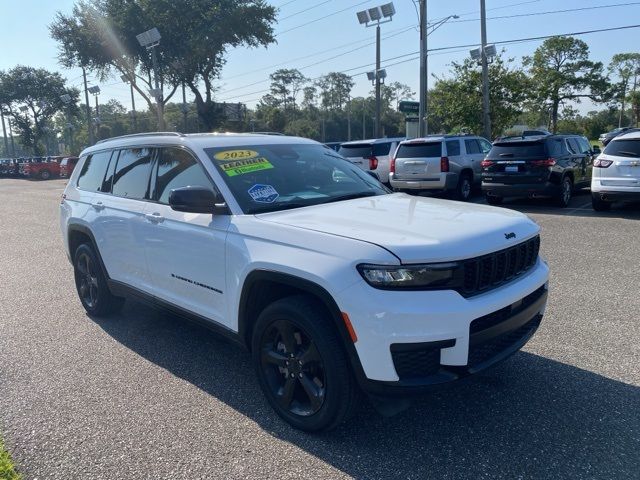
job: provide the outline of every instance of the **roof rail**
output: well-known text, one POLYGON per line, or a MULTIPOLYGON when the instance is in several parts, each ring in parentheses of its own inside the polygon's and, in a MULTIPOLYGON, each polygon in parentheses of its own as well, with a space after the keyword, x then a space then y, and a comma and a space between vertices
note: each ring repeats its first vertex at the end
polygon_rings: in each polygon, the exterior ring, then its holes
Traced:
POLYGON ((143 133, 130 134, 119 136, 113 137, 106 139, 100 140, 95 144, 100 144, 109 141, 117 139, 121 139, 141 137, 150 136, 174 136, 183 137, 184 134, 177 132, 147 132, 143 133))

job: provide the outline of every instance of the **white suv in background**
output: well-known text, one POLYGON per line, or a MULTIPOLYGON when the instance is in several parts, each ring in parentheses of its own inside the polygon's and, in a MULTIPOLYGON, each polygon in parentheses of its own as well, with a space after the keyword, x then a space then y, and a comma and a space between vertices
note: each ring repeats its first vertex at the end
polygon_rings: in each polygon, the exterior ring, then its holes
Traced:
POLYGON ((640 130, 634 128, 634 131, 620 135, 612 139, 594 162, 591 183, 592 201, 593 209, 597 211, 605 211, 610 209, 613 202, 620 201, 640 202, 640 130))
POLYGON ((363 170, 375 175, 383 183, 388 184, 389 180, 390 166, 391 160, 398 145, 405 138, 383 138, 379 139, 375 139, 354 141, 342 143, 338 151, 338 153, 356 165, 363 170))
POLYGON ((251 353, 259 384, 273 409, 292 426, 309 431, 333 428, 351 413, 362 391, 374 397, 378 406, 386 402, 479 372, 519 350, 539 327, 547 300, 548 265, 539 258, 539 227, 525 215, 510 210, 390 193, 379 182, 326 147, 314 141, 286 136, 159 133, 127 136, 104 141, 85 150, 66 187, 60 207, 60 222, 64 244, 73 267, 79 299, 91 317, 117 312, 127 296, 143 299, 199 322, 245 346, 251 353))
POLYGON ((469 199, 474 186, 479 186, 481 182, 481 162, 491 149, 491 143, 481 137, 466 135, 434 135, 401 142, 391 162, 389 179, 391 187, 396 191, 414 192, 418 193, 422 191, 454 193, 455 197, 460 200, 465 201, 469 199))

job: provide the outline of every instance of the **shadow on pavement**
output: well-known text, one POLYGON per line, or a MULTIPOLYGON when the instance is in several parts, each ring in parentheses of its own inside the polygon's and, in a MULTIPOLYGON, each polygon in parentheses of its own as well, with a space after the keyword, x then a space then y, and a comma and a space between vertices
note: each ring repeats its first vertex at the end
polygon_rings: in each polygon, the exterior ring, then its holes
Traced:
POLYGON ((384 418, 365 406, 358 416, 334 431, 319 435, 309 435, 290 428, 271 411, 256 383, 249 354, 203 328, 137 303, 128 302, 122 315, 94 321, 107 333, 129 349, 199 388, 255 421, 269 434, 295 445, 348 475, 360 478, 637 478, 640 471, 640 388, 607 378, 597 374, 526 352, 519 353, 498 367, 467 382, 416 400, 415 406, 393 418, 384 418))

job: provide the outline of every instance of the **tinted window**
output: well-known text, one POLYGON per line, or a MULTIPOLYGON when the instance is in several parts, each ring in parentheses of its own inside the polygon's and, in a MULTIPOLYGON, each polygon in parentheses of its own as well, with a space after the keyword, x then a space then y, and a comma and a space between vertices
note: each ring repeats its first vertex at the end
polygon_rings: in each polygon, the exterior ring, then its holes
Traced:
POLYGON ((611 155, 627 157, 640 157, 640 139, 622 139, 612 141, 607 145, 603 153, 611 155))
POLYGON ((578 154, 580 151, 580 149, 575 138, 567 138, 567 146, 570 152, 574 154, 578 154))
POLYGON ((442 142, 432 142, 430 143, 409 143, 400 145, 396 155, 397 158, 421 158, 442 157, 442 142))
POLYGON ((481 151, 482 153, 486 154, 490 151, 492 146, 491 143, 484 139, 479 139, 478 141, 480 145, 481 151))
POLYGON ((577 138, 579 149, 580 147, 580 152, 584 154, 587 154, 591 152, 591 146, 586 138, 582 137, 578 137, 580 138, 577 138))
POLYGON ((518 157, 522 158, 537 157, 544 157, 545 153, 544 144, 541 142, 518 142, 516 143, 500 143, 494 144, 488 156, 491 158, 505 158, 518 157))
POLYGON ((389 155, 392 143, 377 143, 379 144, 374 144, 372 147, 373 155, 376 156, 385 156, 389 155))
POLYGON ((446 145, 447 155, 452 156, 456 156, 460 155, 460 144, 459 140, 448 140, 450 141, 446 141, 446 145))
POLYGON ((203 168, 190 153, 182 149, 174 148, 167 148, 162 150, 161 156, 158 163, 158 167, 156 178, 155 192, 153 198, 162 203, 168 204, 169 196, 172 189, 189 186, 198 186, 211 188, 211 183, 203 168))
POLYGON ((560 138, 553 138, 547 142, 547 147, 548 155, 552 157, 557 157, 565 155, 569 153, 567 149, 566 143, 560 138))
POLYGON ((476 139, 466 139, 465 141, 464 139, 465 145, 465 147, 467 154, 477 154, 481 153, 480 147, 476 139))
POLYGON ((353 145, 341 146, 339 150, 339 154, 345 157, 357 157, 366 158, 372 156, 372 146, 369 144, 355 144, 353 145))
POLYGON ((102 185, 111 155, 111 151, 106 152, 100 152, 89 156, 83 164, 78 179, 77 185, 79 189, 90 191, 102 191, 102 185))
POLYGON ((113 177, 112 193, 115 195, 130 198, 140 199, 145 198, 147 191, 150 168, 152 150, 147 148, 133 148, 131 149, 121 150, 118 159, 113 177))

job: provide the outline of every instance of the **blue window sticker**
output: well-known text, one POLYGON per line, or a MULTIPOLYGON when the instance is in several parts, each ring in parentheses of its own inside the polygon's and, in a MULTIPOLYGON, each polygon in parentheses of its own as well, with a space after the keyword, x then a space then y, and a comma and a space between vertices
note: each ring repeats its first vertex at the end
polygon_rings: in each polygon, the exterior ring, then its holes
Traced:
POLYGON ((280 196, 273 186, 269 185, 260 184, 256 184, 249 189, 248 193, 255 202, 262 203, 272 203, 280 196))

